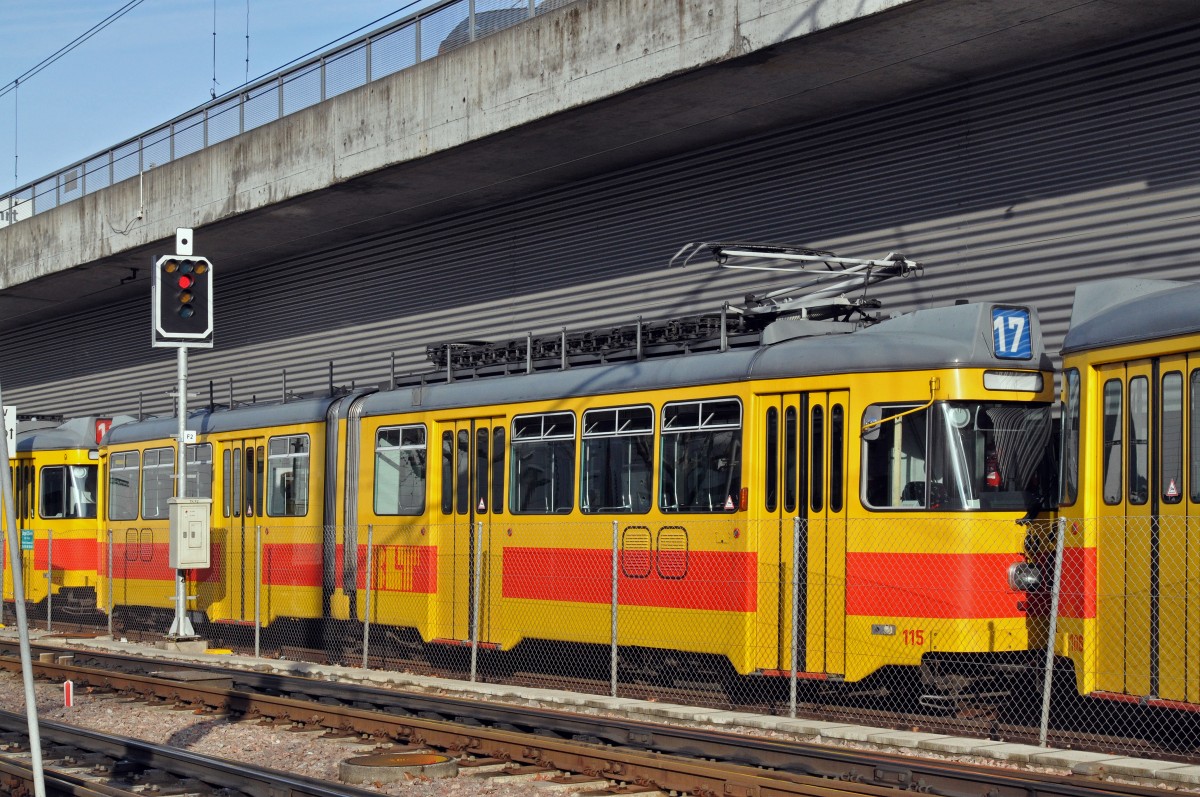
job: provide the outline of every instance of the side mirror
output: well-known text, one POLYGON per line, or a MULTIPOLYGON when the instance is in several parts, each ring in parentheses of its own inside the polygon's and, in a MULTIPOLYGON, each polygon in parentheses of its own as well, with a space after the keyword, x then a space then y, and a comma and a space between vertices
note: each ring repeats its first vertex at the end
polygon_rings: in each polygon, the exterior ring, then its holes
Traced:
POLYGON ((870 404, 863 413, 861 436, 864 441, 874 441, 879 437, 882 425, 880 422, 883 417, 883 412, 881 406, 874 404, 870 404))

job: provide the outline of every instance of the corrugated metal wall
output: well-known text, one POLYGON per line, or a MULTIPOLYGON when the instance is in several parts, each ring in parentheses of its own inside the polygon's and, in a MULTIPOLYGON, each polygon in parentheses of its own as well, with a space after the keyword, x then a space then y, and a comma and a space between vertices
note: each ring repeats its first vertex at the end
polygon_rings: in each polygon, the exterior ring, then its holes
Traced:
MULTIPOLYGON (((708 267, 667 270, 667 260, 684 242, 699 240, 761 240, 803 243, 854 256, 881 256, 894 249, 928 263, 925 277, 876 289, 889 312, 985 297, 1037 305, 1053 347, 1062 339, 1074 284, 1106 276, 1135 274, 1196 280, 1200 227, 1200 29, 1194 27, 958 86, 804 127, 685 155, 527 198, 495 210, 458 217, 295 260, 267 264, 217 281, 217 348, 191 354, 193 390, 214 379, 218 401, 228 398, 230 378, 237 401, 278 398, 283 368, 293 392, 324 386, 332 359, 336 384, 384 382, 389 376, 393 352, 400 372, 424 368, 424 344, 435 341, 502 338, 718 308, 762 283, 708 267)), ((30 327, 0 353, 5 401, 25 412, 99 413, 136 410, 140 391, 147 411, 169 410, 175 352, 149 349, 149 298, 30 327)))

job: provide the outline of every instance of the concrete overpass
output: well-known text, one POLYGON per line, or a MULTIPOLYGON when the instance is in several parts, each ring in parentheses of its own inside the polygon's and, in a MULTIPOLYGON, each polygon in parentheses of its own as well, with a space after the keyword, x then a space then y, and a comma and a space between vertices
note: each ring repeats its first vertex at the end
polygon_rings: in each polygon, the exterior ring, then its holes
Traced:
POLYGON ((628 166, 786 126, 814 122, 936 88, 1189 22, 1196 17, 1193 0, 768 0, 711 0, 673 3, 624 0, 580 0, 269 124, 0 230, 0 330, 14 330, 39 321, 148 293, 149 258, 171 251, 175 227, 195 227, 198 250, 216 261, 223 276, 264 263, 340 246, 425 220, 503 204, 528 193, 586 180, 628 166))

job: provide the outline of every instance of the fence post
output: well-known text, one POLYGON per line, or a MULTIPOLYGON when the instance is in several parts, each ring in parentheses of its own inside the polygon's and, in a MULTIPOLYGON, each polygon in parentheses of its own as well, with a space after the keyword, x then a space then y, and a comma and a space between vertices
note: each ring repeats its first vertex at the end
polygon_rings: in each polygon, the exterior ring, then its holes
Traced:
POLYGON ((106 534, 107 548, 107 568, 108 590, 107 610, 108 622, 108 634, 111 640, 113 633, 113 612, 115 601, 114 595, 115 583, 113 572, 113 534, 112 529, 108 529, 106 534))
POLYGON ((480 620, 479 615, 481 602, 480 597, 482 564, 481 555, 483 528, 483 522, 478 520, 474 549, 474 568, 473 579, 474 589, 472 604, 471 627, 470 681, 475 682, 477 678, 477 666, 480 620))
POLYGON ((799 643, 798 634, 799 630, 800 580, 800 551, 801 519, 798 515, 793 522, 792 567, 791 612, 791 667, 789 691, 789 716, 795 719, 797 712, 798 674, 800 666, 798 659, 799 643))
POLYGON ((367 525, 367 546, 365 566, 365 600, 363 626, 363 645, 362 668, 366 669, 368 664, 370 620, 371 615, 373 576, 373 525, 367 525))
POLYGON ((1049 618, 1048 634, 1039 735, 1039 745, 1045 747, 1047 743, 1049 717, 1054 665, 1054 654, 1061 586, 1066 518, 1059 518, 1056 523, 1056 547, 1054 571, 1049 618))
POLYGON ((619 584, 618 575, 618 557, 619 521, 615 519, 612 523, 611 595, 610 695, 615 698, 618 690, 618 617, 619 599, 618 588, 619 584))
POLYGON ((262 543, 261 536, 262 528, 260 524, 255 526, 255 570, 254 593, 254 654, 256 658, 260 657, 261 649, 261 594, 262 572, 262 543))
POLYGON ((52 602, 53 584, 52 580, 53 564, 53 555, 52 530, 48 530, 47 535, 47 569, 45 577, 47 584, 47 631, 52 632, 52 602))

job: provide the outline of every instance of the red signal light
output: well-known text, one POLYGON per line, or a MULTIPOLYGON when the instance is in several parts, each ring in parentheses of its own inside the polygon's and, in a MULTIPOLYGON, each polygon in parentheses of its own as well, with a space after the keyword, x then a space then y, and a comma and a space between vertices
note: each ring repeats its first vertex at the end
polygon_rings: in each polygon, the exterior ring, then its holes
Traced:
POLYGON ((194 281, 193 277, 186 275, 181 275, 178 279, 178 284, 179 288, 183 289, 187 289, 191 287, 194 281))

